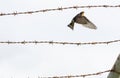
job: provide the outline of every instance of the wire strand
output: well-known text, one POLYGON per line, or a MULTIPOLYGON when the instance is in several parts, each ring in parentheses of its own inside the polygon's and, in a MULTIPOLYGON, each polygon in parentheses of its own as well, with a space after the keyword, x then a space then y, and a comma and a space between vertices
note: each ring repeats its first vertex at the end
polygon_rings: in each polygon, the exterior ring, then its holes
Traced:
POLYGON ((98 42, 64 42, 50 41, 35 41, 37 40, 33 41, 27 41, 23 40, 25 41, 0 41, 0 44, 56 44, 69 45, 92 45, 101 44, 105 44, 116 43, 120 42, 120 40, 104 41, 98 42))
POLYGON ((72 9, 85 8, 95 8, 100 7, 109 8, 107 7, 112 8, 116 8, 116 7, 120 8, 120 5, 90 5, 86 6, 77 6, 65 7, 61 7, 50 9, 45 9, 33 11, 29 11, 21 12, 16 12, 18 11, 11 13, 2 13, 1 11, 0 16, 12 15, 16 16, 14 15, 26 14, 30 14, 42 12, 54 11, 58 11, 59 10, 60 11, 68 9, 72 9))
POLYGON ((90 76, 100 75, 108 72, 115 72, 111 70, 107 70, 105 71, 99 72, 88 74, 77 75, 73 75, 63 76, 59 76, 47 77, 38 77, 41 78, 65 78, 78 77, 84 77, 82 78, 90 76))

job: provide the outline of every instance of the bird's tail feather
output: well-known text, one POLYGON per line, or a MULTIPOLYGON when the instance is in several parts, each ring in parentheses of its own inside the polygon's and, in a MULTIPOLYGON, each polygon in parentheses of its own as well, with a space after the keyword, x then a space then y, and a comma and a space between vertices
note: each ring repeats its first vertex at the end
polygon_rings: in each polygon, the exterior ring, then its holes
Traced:
POLYGON ((74 21, 70 21, 72 22, 67 26, 70 27, 73 31, 74 27, 74 21))

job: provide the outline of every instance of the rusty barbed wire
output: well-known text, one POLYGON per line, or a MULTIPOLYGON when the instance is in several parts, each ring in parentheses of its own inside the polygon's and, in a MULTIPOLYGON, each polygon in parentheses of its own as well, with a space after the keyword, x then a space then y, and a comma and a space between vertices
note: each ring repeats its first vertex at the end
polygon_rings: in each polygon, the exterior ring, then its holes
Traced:
POLYGON ((49 41, 35 41, 37 40, 33 41, 27 41, 23 40, 25 41, 0 41, 0 44, 32 44, 30 43, 37 44, 56 44, 69 45, 89 45, 102 44, 108 44, 118 42, 120 42, 120 40, 107 41, 95 42, 63 42, 49 41))
POLYGON ((120 9, 120 5, 90 5, 86 6, 79 6, 65 7, 61 7, 50 9, 45 9, 33 11, 29 11, 21 12, 16 12, 18 11, 11 13, 2 13, 1 11, 0 16, 12 15, 16 16, 14 15, 26 14, 30 14, 42 12, 53 11, 57 11, 55 10, 59 11, 57 10, 61 11, 67 9, 72 9, 85 8, 94 8, 101 7, 108 8, 108 7, 112 8, 119 7, 120 9))
POLYGON ((84 78, 90 76, 99 75, 109 72, 116 72, 112 70, 108 70, 104 71, 95 73, 88 74, 78 75, 72 75, 60 76, 47 77, 38 77, 41 78, 66 78, 79 77, 83 77, 84 78))

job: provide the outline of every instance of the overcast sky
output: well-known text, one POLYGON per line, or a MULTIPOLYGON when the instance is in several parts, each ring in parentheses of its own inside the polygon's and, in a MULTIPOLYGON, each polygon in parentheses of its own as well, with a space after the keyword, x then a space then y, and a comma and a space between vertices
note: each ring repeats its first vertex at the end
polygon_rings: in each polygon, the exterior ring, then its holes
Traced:
MULTIPOLYGON (((71 9, 60 11, 51 11, 43 13, 38 13, 27 15, 5 16, 1 16, 0 19, 0 41, 24 41, 22 40, 30 41, 34 40, 41 41, 55 41, 78 42, 85 42, 100 41, 104 41, 115 40, 120 39, 120 8, 81 8, 77 9, 71 9), (85 16, 90 20, 96 25, 98 29, 97 30, 93 30, 86 28, 79 24, 75 24, 75 27, 73 31, 69 28, 67 26, 75 15, 81 12, 81 11, 85 11, 85 16)), ((26 77, 32 78, 36 78, 39 76, 49 76, 70 75, 74 75, 92 73, 106 70, 111 69, 120 51, 120 43, 114 43, 112 44, 106 45, 100 44, 102 45, 83 45, 79 46, 73 45, 62 45, 52 44, 54 45, 46 44, 24 44, 26 45, 18 44, 0 44, 0 78, 28 78, 26 77)), ((78 5, 79 6, 84 5, 100 5, 104 4, 109 5, 118 5, 120 2, 120 0, 54 0, 50 1, 46 0, 12 0, 3 0, 1 1, 0 2, 0 13, 18 12, 27 11, 32 11, 51 8, 66 7, 78 5)), ((106 78, 108 74, 109 73, 90 77, 91 78, 106 78)))

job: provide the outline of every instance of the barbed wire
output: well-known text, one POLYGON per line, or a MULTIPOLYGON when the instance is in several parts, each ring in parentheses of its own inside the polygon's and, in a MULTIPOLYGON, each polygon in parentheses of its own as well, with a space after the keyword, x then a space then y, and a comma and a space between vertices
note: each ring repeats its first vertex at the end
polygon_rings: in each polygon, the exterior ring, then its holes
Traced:
POLYGON ((35 44, 44 44, 42 43, 47 44, 58 44, 67 45, 65 44, 69 45, 67 44, 72 45, 89 45, 102 44, 108 44, 118 42, 120 42, 120 40, 107 41, 95 42, 63 42, 49 41, 35 41, 37 40, 33 41, 27 41, 23 40, 25 41, 0 41, 0 44, 32 44, 30 43, 35 44))
POLYGON ((47 77, 37 77, 40 78, 66 78, 79 77, 83 77, 84 78, 90 76, 100 75, 108 72, 116 72, 113 70, 108 70, 104 71, 95 73, 88 74, 76 75, 71 75, 63 76, 59 76, 47 77))
POLYGON ((72 9, 85 8, 92 8, 101 7, 108 8, 108 7, 112 8, 119 7, 120 9, 120 5, 90 5, 86 6, 79 6, 65 7, 61 7, 50 9, 45 9, 33 11, 29 11, 21 12, 16 12, 18 11, 11 13, 2 13, 1 11, 0 16, 12 15, 16 16, 14 15, 25 14, 30 14, 42 12, 54 11, 58 10, 61 11, 67 9, 72 9))

